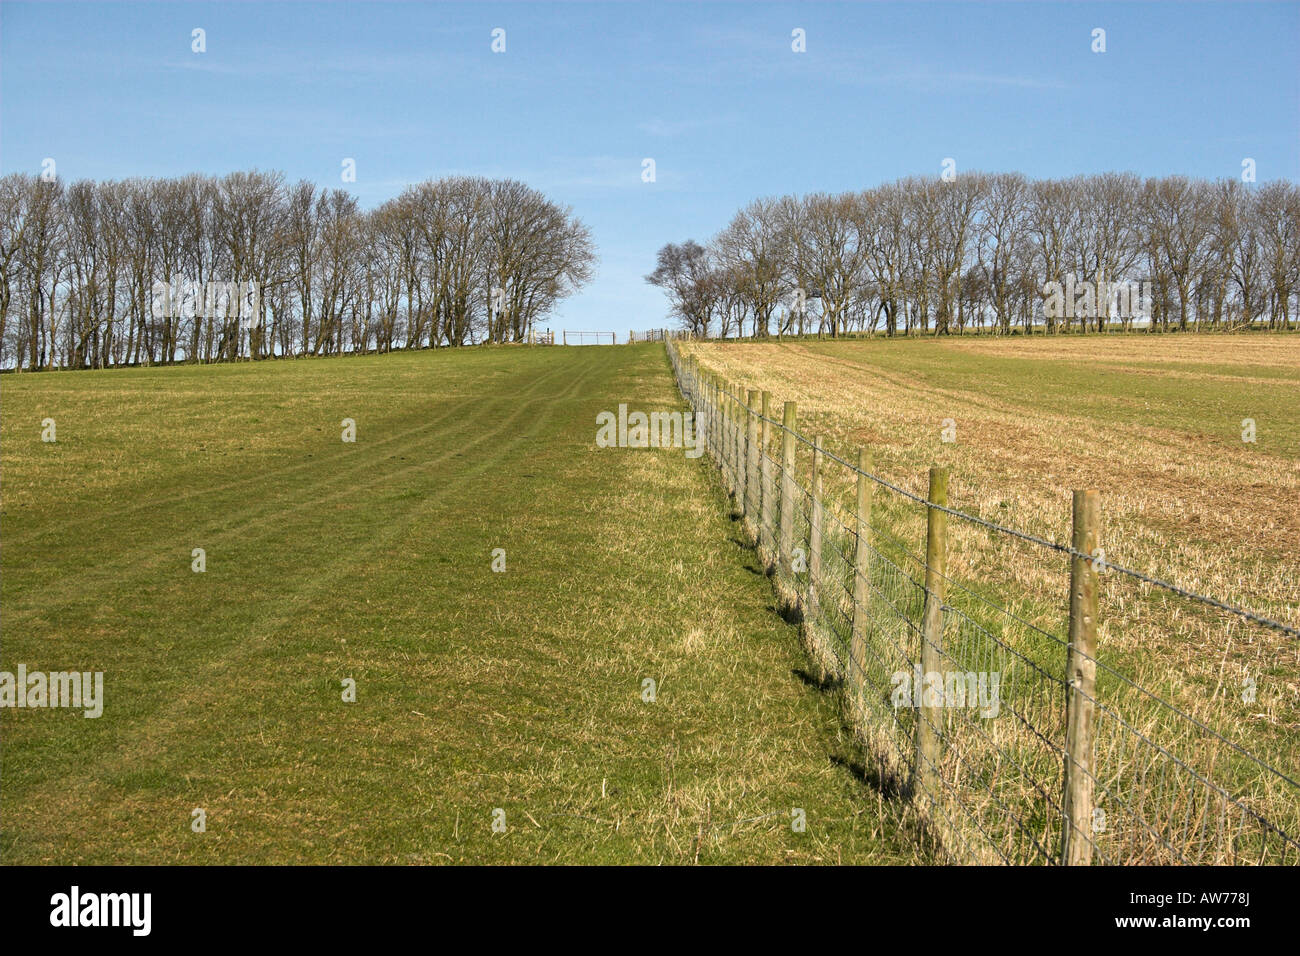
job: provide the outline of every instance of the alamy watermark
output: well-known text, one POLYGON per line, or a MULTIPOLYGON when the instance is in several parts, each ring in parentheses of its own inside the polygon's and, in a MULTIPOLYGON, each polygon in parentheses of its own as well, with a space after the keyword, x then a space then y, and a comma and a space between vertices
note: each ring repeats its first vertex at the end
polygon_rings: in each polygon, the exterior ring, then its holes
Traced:
POLYGON ((258 328, 262 321, 262 306, 261 283, 249 280, 237 282, 218 281, 174 280, 169 282, 157 280, 152 283, 151 302, 151 314, 154 319, 175 318, 239 318, 241 329, 258 328))
POLYGON ((684 448, 687 458, 699 458, 705 449, 696 430, 693 412, 680 411, 647 413, 639 411, 628 412, 628 406, 623 403, 618 406, 618 412, 602 411, 596 417, 596 446, 601 447, 640 448, 684 448))
POLYGON ((0 707, 25 708, 64 708, 83 709, 85 718, 98 718, 103 714, 103 672, 28 672, 25 664, 19 664, 16 673, 0 670, 0 707))
POLYGON ((72 885, 68 893, 56 893, 51 898, 50 925, 57 928, 98 927, 115 927, 130 928, 135 937, 149 936, 151 929, 151 892, 100 893, 82 892, 78 885, 72 885))
POLYGON ((1044 314, 1046 318, 1098 318, 1105 317, 1146 319, 1150 317, 1153 298, 1153 286, 1150 280, 1140 282, 1122 281, 1118 282, 1078 280, 1074 273, 1068 273, 1064 282, 1050 281, 1043 285, 1042 292, 1045 297, 1044 314))
POLYGON ((996 718, 1000 711, 1000 672, 923 672, 918 665, 913 672, 897 671, 891 677, 893 705, 896 709, 930 707, 978 708, 981 718, 996 718))

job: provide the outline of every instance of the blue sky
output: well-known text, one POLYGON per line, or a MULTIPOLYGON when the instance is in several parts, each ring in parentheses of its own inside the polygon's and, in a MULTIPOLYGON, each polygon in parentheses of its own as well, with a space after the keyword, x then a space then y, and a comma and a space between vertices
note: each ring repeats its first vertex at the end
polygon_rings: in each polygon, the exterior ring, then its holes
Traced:
POLYGON ((1150 175, 1238 176, 1245 156, 1256 160, 1259 179, 1300 179, 1300 3, 863 3, 837 4, 475 3, 22 3, 0 2, 0 171, 38 171, 49 156, 65 180, 264 168, 338 187, 343 158, 356 159, 357 183, 347 185, 368 209, 421 179, 459 173, 519 178, 572 208, 591 227, 600 257, 597 280, 562 307, 552 327, 627 331, 663 325, 663 296, 642 281, 663 242, 710 238, 746 201, 763 195, 863 188, 910 174, 937 175, 946 156, 961 169, 1014 170, 1044 178, 1115 169, 1150 175), (191 30, 205 29, 207 52, 191 52, 191 30), (1106 29, 1106 53, 1091 52, 1093 28, 1106 29), (506 52, 491 52, 491 31, 506 29, 506 52), (657 182, 641 182, 642 159, 656 161, 657 182), (793 29, 806 32, 807 53, 791 51, 793 29))

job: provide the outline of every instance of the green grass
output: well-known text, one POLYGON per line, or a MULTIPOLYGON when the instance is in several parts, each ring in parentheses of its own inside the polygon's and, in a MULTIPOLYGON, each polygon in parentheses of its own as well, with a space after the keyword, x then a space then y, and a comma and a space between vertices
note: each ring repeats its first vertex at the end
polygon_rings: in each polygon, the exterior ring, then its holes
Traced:
POLYGON ((594 444, 596 414, 624 402, 646 409, 680 407, 660 345, 594 349, 477 349, 310 361, 3 377, 2 669, 104 671, 105 715, 46 709, 0 710, 0 859, 8 863, 641 863, 904 862, 919 858, 898 812, 860 779, 862 759, 829 699, 798 676, 807 666, 795 631, 772 612, 772 598, 705 465, 674 451, 601 449, 594 444), (40 441, 41 419, 56 419, 58 444, 40 441), (191 549, 205 548, 207 572, 191 572, 191 549), (357 442, 341 442, 341 419, 356 420, 357 442), (793 807, 807 811, 807 833, 791 831, 793 807), (506 549, 507 572, 491 572, 492 549, 506 549), (207 832, 191 832, 192 809, 206 809, 207 832), (507 832, 492 833, 493 808, 505 810, 507 832), (641 701, 643 679, 657 681, 657 701, 641 701), (357 702, 342 701, 343 679, 356 680, 357 702))

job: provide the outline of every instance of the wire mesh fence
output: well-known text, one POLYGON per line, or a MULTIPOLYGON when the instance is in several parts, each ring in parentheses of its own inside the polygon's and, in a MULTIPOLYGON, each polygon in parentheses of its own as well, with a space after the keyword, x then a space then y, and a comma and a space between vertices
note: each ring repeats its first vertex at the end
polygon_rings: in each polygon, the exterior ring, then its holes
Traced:
POLYGON ((1291 640, 1300 633, 1291 625, 1107 562, 1096 544, 1097 492, 1075 492, 1074 539, 1066 546, 947 506, 947 471, 932 468, 929 495, 918 495, 873 474, 865 450, 854 465, 798 431, 795 403, 786 402, 778 416, 767 393, 740 390, 708 372, 664 338, 677 383, 694 413, 695 426, 776 589, 780 606, 797 621, 822 684, 837 690, 853 728, 878 763, 876 777, 914 803, 942 856, 961 862, 1024 864, 1286 864, 1300 861, 1300 784, 1201 715, 1193 715, 1125 676, 1096 646, 1099 589, 1137 588, 1137 599, 1179 602, 1178 615, 1198 616, 1207 627, 1256 627, 1291 640), (997 595, 986 579, 950 570, 946 551, 972 534, 984 535, 1014 560, 1039 564, 1057 600, 997 595))

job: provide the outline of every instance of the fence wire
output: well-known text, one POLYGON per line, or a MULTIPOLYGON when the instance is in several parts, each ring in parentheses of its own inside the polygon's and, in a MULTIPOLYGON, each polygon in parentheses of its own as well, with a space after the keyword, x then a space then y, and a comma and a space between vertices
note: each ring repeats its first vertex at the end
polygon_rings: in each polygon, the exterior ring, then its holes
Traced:
MULTIPOLYGON (((742 392, 702 373, 663 337, 679 388, 693 411, 696 428, 786 609, 795 612, 810 654, 826 684, 838 690, 854 729, 879 764, 877 778, 917 804, 945 857, 974 863, 1059 864, 1068 840, 1083 842, 1088 861, 1111 864, 1276 864, 1300 862, 1300 784, 1234 741, 1108 666, 1100 650, 1094 658, 1073 649, 1097 668, 1093 692, 1082 696, 1067 675, 1072 646, 1042 614, 990 597, 985 581, 966 581, 926 566, 923 518, 931 508, 1047 555, 1100 563, 1099 557, 950 507, 941 506, 855 466, 756 407, 742 392), (1071 694, 1093 706, 1091 752, 1072 754, 1066 742, 1071 694), (874 506, 865 520, 844 492, 863 478, 893 497, 874 506), (1087 825, 1072 823, 1067 797, 1071 779, 1092 793, 1087 825), (927 642, 924 620, 929 600, 939 607, 938 637, 927 642), (928 734, 939 742, 929 751, 918 742, 928 734), (926 704, 934 690, 942 706, 926 704)), ((1296 627, 1107 562, 1104 569, 1236 621, 1290 636, 1300 635, 1296 627)), ((1062 601, 1068 605, 1069 560, 1059 569, 1062 601)))

